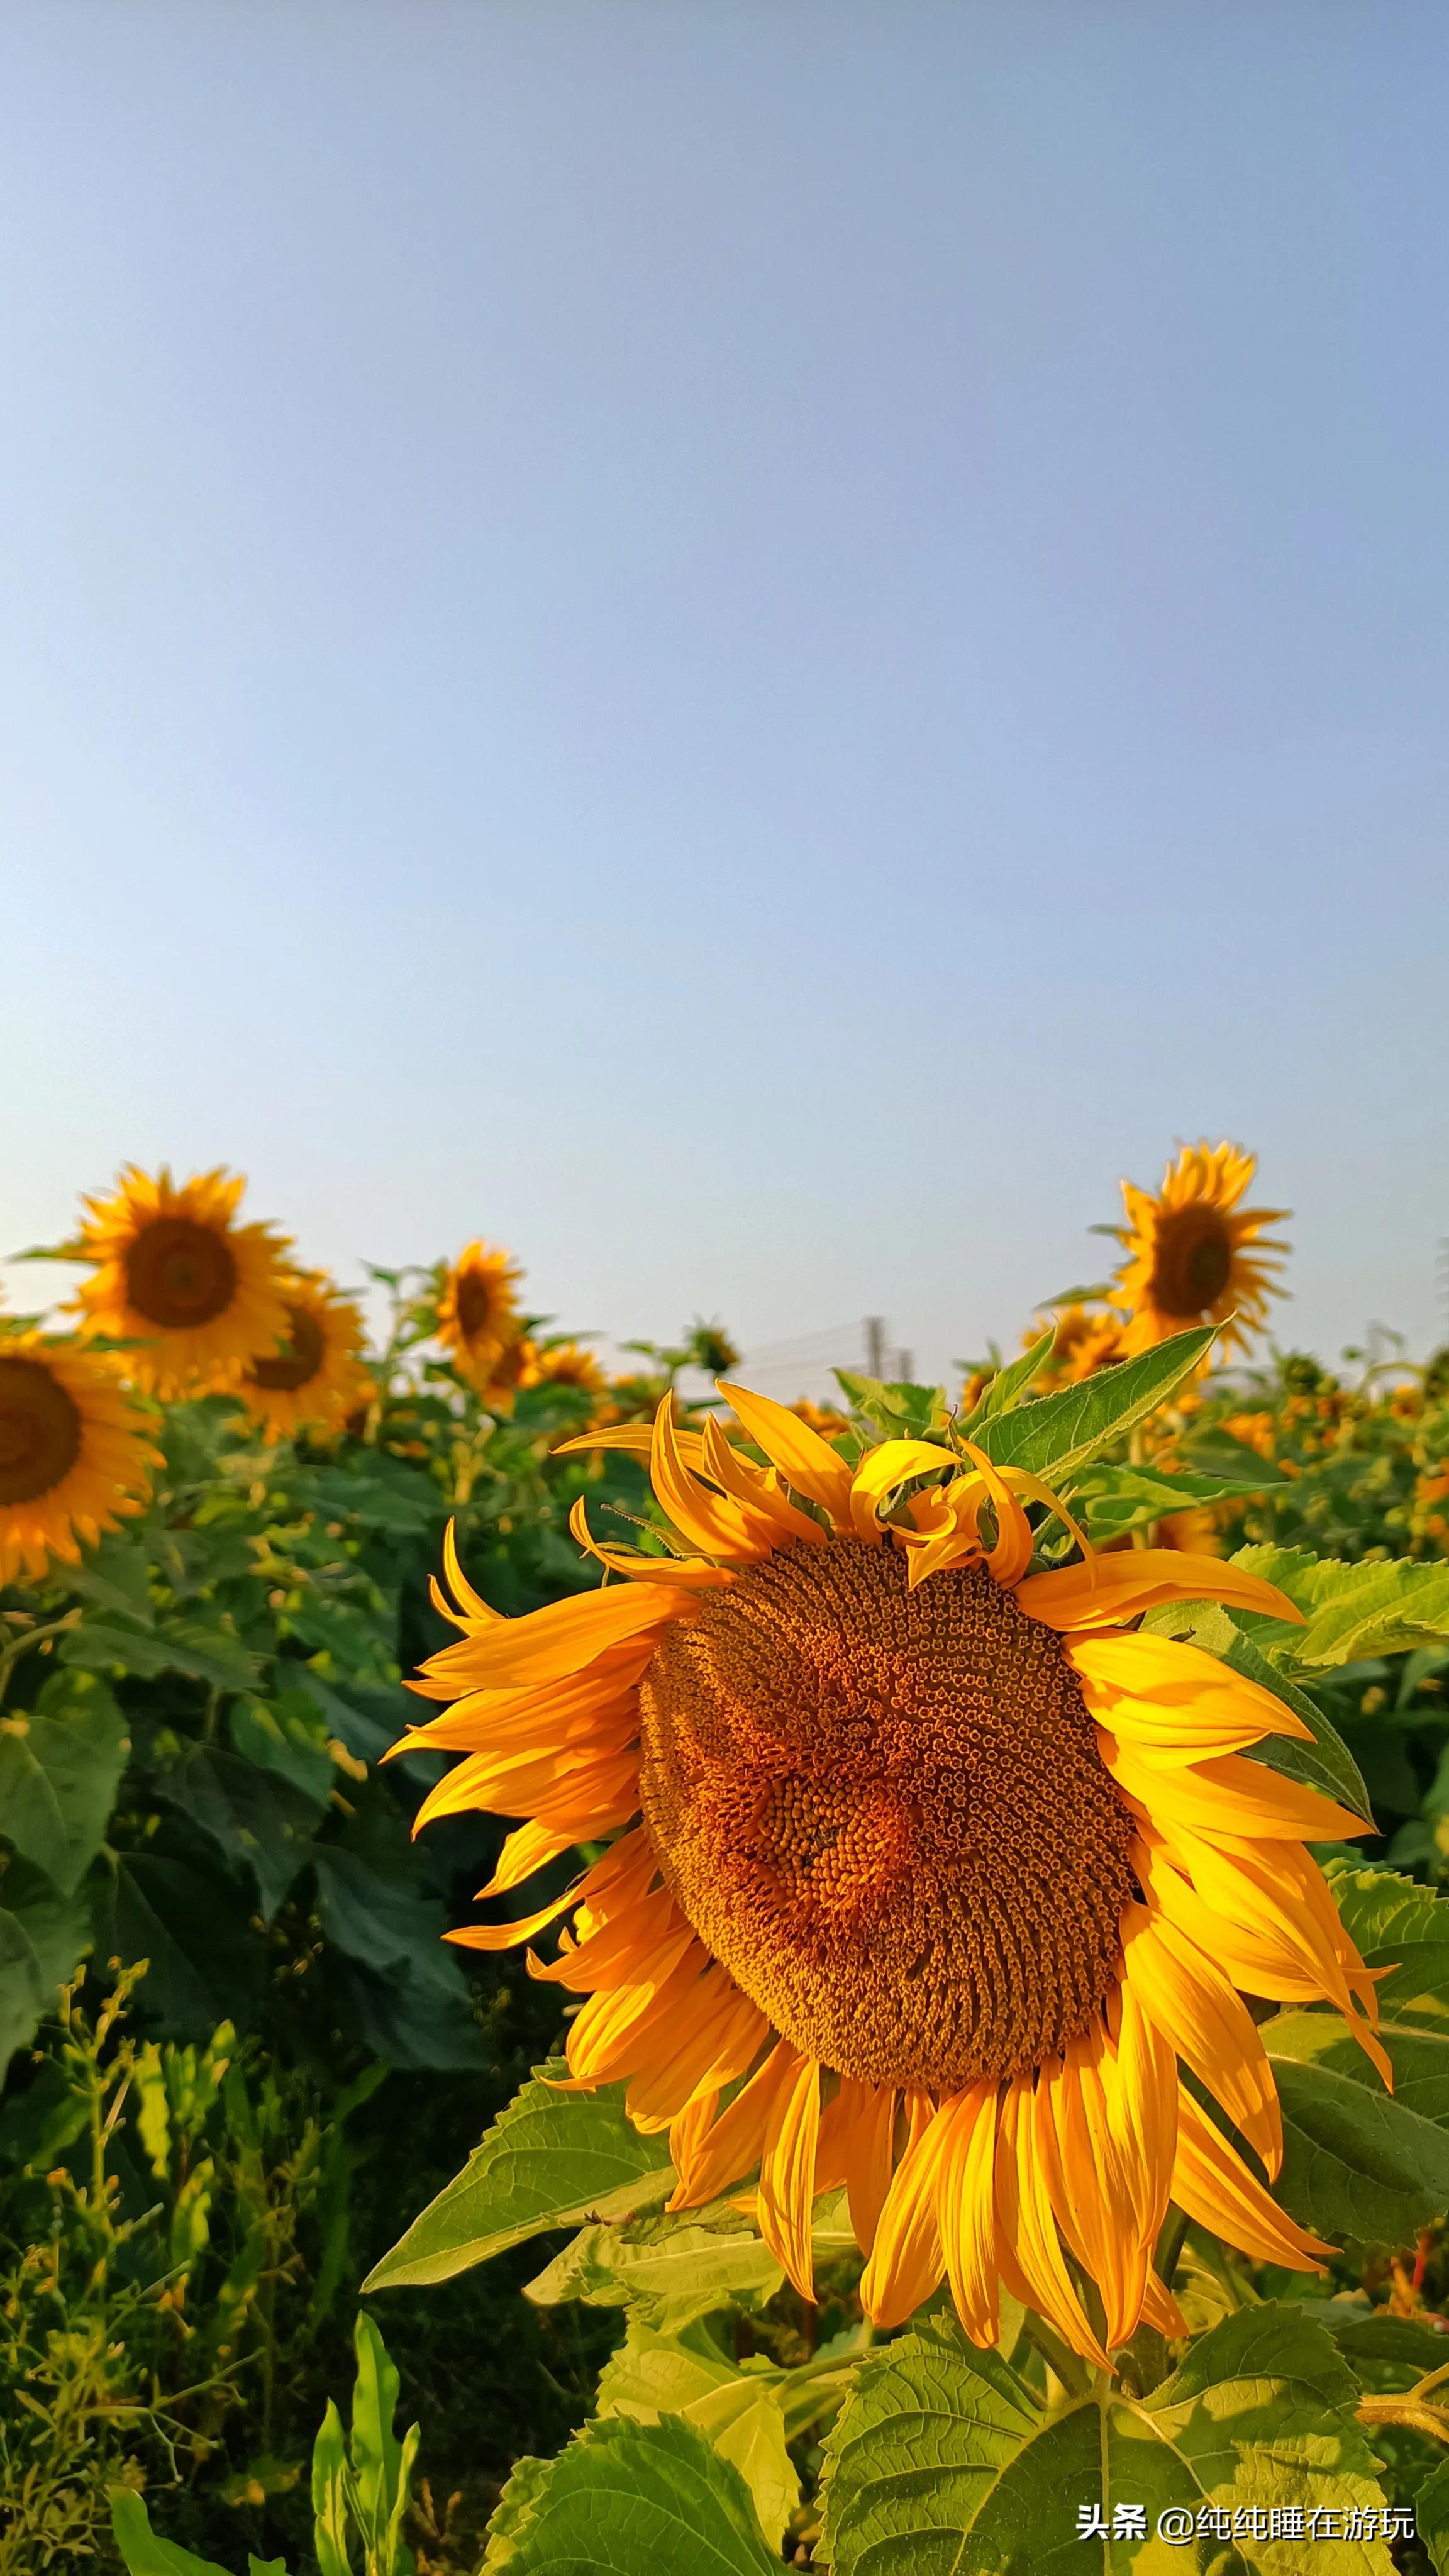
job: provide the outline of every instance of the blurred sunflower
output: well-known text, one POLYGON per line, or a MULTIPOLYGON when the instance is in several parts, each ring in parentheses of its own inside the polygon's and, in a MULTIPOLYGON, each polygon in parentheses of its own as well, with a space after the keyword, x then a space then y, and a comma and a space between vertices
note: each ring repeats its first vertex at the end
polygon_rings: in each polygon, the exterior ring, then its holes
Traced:
POLYGON ((878 2325, 902 2321, 947 2274, 966 2330, 984 2346, 997 2336, 999 2280, 1099 2364, 1145 2319, 1171 2333, 1183 2323, 1150 2258, 1168 2201, 1262 2260, 1303 2271, 1329 2250, 1289 2220, 1180 2078, 1179 2061, 1214 2095, 1273 2177, 1282 2155, 1280 2106, 1262 2040, 1242 1995, 1335 2002, 1386 2079, 1371 1981, 1303 1844, 1369 1830, 1321 1795, 1243 1757, 1260 1738, 1305 1733, 1285 1705, 1199 1649, 1125 1626, 1151 1605, 1202 1597, 1296 1618, 1282 1594, 1233 1565, 1147 1548, 1035 1574, 1023 1495, 1059 1508, 1034 1477, 918 1440, 888 1440, 851 1465, 783 1406, 722 1385, 763 1466, 733 1448, 715 1423, 683 1433, 666 1396, 653 1423, 571 1442, 645 1454, 679 1554, 648 1555, 594 1541, 580 1501, 572 1519, 579 1542, 623 1581, 505 1620, 468 1588, 450 1534, 444 1557, 460 1639, 431 1658, 415 1690, 455 1706, 403 1742, 467 1751, 418 1818, 477 1808, 519 1817, 485 1897, 515 1886, 576 1842, 619 1836, 570 1890, 519 1922, 452 1936, 480 1950, 507 1948, 572 1912, 556 1962, 530 1971, 585 1995, 566 2046, 573 2088, 628 2079, 627 2111, 641 2130, 669 2130, 678 2209, 737 2190, 756 2167, 760 2231, 803 2296, 812 2295, 811 2205, 842 2183, 866 2266, 860 2295, 878 2325), (1100 2285, 1101 2337, 1078 2296, 1067 2254, 1100 2285))
POLYGON ((545 1384, 574 1388, 600 1398, 607 1392, 609 1382, 603 1368, 595 1356, 583 1346, 571 1340, 544 1346, 526 1339, 522 1348, 519 1383, 528 1388, 545 1384))
POLYGON ((461 1373, 480 1390, 500 1380, 500 1364, 523 1331, 514 1292, 522 1273, 506 1251, 475 1241, 466 1247, 445 1275, 437 1306, 436 1334, 461 1373))
POLYGON ((1212 1148, 1204 1139, 1196 1146, 1182 1146, 1176 1164, 1168 1164, 1159 1196, 1121 1183, 1128 1225, 1113 1229, 1127 1256, 1116 1277, 1121 1302, 1132 1310, 1123 1352, 1133 1355, 1184 1329, 1206 1322, 1225 1324, 1221 1349, 1243 1348, 1266 1321, 1268 1295, 1282 1293, 1273 1276, 1288 1246, 1263 1236, 1263 1229, 1290 1212, 1238 1205, 1256 1170, 1256 1158, 1225 1141, 1212 1148))
POLYGON ((283 1281, 286 1320, 285 1339, 274 1353, 254 1356, 242 1374, 238 1390, 251 1417, 262 1426, 269 1441, 294 1434, 303 1424, 337 1428, 372 1394, 372 1382, 360 1358, 366 1331, 358 1306, 320 1274, 298 1274, 283 1281))
MULTIPOLYGON (((1076 1302, 1061 1309, 1055 1317, 1055 1340, 1045 1368, 1037 1383, 1043 1387, 1078 1383, 1124 1357, 1125 1320, 1108 1309, 1093 1309, 1076 1302)), ((1046 1328, 1048 1319, 1039 1319, 1023 1338, 1023 1348, 1028 1348, 1046 1328)))
POLYGON ((253 1355, 284 1339, 287 1331, 282 1265, 287 1239, 261 1223, 239 1226, 233 1221, 245 1184, 219 1168, 176 1187, 166 1166, 153 1178, 127 1165, 113 1199, 86 1198, 90 1216, 74 1246, 75 1257, 94 1263, 94 1276, 77 1292, 83 1332, 143 1343, 127 1357, 128 1373, 138 1386, 163 1398, 233 1383, 253 1355))
POLYGON ((82 1541, 94 1546, 102 1532, 142 1508, 149 1485, 148 1469, 163 1462, 148 1437, 145 1421, 122 1387, 117 1360, 35 1332, 0 1334, 0 1582, 43 1575, 48 1556, 75 1563, 82 1541))

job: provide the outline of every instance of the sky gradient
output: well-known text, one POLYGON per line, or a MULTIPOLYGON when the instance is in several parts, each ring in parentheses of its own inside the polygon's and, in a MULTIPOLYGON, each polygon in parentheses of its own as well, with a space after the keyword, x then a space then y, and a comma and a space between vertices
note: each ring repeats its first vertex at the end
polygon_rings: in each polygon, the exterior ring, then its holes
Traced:
POLYGON ((1018 1336, 1036 1298, 1097 1271, 1121 1173, 1152 1183, 1176 1138, 1232 1135, 1260 1152, 1260 1197, 1295 1210, 1286 1337, 1330 1355, 1380 1318, 1421 1349, 1442 1332, 1449 899, 1449 157, 1443 153, 1449 14, 1429 6, 798 0, 620 5, 13 0, 0 19, 0 1001, 7 1097, 0 1250, 57 1237, 123 1159, 247 1170, 250 1202, 341 1275, 498 1237, 527 1265, 531 1303, 615 1338, 718 1312, 749 1349, 881 1311, 924 1369, 1018 1336))

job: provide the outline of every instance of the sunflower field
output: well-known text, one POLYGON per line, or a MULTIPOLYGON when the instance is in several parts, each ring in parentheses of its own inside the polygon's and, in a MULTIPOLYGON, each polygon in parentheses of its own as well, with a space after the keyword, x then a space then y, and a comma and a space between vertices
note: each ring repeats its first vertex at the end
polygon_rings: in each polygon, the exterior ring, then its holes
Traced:
POLYGON ((631 1348, 625 1376, 528 1309, 523 1272, 493 1243, 367 1281, 364 1307, 243 1206, 235 1177, 125 1171, 34 1264, 68 1263, 79 1288, 0 1329, 0 2576, 643 2576, 814 2568, 845 2576, 1449 2571, 1449 1360, 1350 1352, 1337 1372, 1270 1339, 1284 1212, 1248 1205, 1252 1156, 1206 1143, 1181 1149, 1155 1191, 1124 1185, 1115 1274, 1063 1297, 948 1387, 840 1375, 838 1405, 783 1405, 750 1389, 719 1324, 631 1348))

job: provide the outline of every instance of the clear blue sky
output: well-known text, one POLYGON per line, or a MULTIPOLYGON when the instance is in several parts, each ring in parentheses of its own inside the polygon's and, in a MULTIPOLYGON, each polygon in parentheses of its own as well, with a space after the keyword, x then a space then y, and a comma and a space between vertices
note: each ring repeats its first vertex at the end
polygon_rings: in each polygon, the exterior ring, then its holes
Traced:
POLYGON ((527 1262, 533 1298, 575 1326, 663 1334, 700 1308, 759 1345, 880 1309, 926 1365, 1018 1333, 1035 1297, 1092 1272, 1121 1172, 1151 1182, 1175 1137, 1230 1133, 1260 1150, 1262 1195, 1295 1208, 1291 1336, 1331 1353, 1375 1316, 1430 1339, 1437 1241, 1448 1233, 1449 599, 1449 11, 1428 3, 674 0, 670 3, 10 0, 0 19, 0 989, 6 1110, 0 1248, 57 1235, 123 1157, 246 1168, 252 1201, 343 1274, 497 1235, 527 1262))

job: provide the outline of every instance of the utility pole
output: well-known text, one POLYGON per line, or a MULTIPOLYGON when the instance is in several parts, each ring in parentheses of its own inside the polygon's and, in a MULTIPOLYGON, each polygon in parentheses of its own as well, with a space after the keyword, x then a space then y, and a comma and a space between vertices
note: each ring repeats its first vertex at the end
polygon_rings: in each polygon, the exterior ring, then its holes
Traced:
POLYGON ((879 1316, 869 1316, 864 1319, 864 1331, 867 1374, 878 1380, 884 1379, 885 1371, 885 1350, 886 1318, 879 1316))

